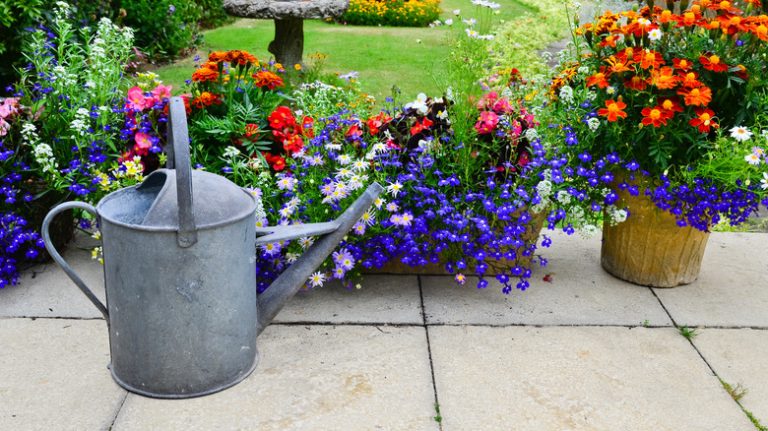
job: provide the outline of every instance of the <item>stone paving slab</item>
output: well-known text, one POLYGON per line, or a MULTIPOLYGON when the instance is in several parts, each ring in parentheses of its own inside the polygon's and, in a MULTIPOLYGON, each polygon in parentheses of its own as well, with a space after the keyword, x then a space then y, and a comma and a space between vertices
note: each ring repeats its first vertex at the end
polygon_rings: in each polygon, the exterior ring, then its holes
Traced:
MULTIPOLYGON (((56 317, 101 318, 101 314, 77 287, 55 263, 52 262, 36 266, 22 273, 19 285, 0 289, 0 317, 56 317)), ((103 267, 97 262, 91 259, 90 251, 80 249, 70 246, 64 254, 65 258, 85 282, 99 298, 103 303, 104 297, 103 267)))
POLYGON ((420 295, 417 276, 403 276, 365 275, 361 289, 348 290, 339 283, 329 283, 322 287, 307 291, 300 291, 277 316, 275 322, 305 322, 350 323, 419 324, 423 324, 420 295))
POLYGON ((105 321, 50 319, 10 319, 0 318, 0 430, 101 430, 109 428, 125 396, 126 392, 114 383, 107 368, 109 361, 109 347, 105 321))
POLYGON ((425 330, 421 328, 407 328, 360 326, 290 326, 274 325, 267 328, 259 341, 261 361, 256 371, 243 382, 225 391, 207 397, 185 400, 156 400, 130 394, 115 422, 114 431, 135 430, 238 429, 261 430, 438 430, 437 424, 434 420, 434 401, 425 330))
POLYGON ((753 413, 758 420, 764 425, 768 425, 768 330, 734 329, 704 329, 699 331, 693 342, 715 371, 724 381, 734 387, 739 385, 747 392, 740 401, 745 408, 753 413))
POLYGON ((668 326, 672 324, 667 314, 649 289, 621 281, 605 272, 600 265, 600 237, 585 238, 544 231, 553 237, 552 249, 542 249, 542 254, 550 261, 546 267, 535 268, 530 288, 523 292, 515 289, 508 295, 501 294, 501 285, 489 276, 489 286, 482 290, 475 288, 476 278, 469 278, 464 286, 458 286, 451 277, 423 276, 422 281, 426 319, 429 324, 480 324, 499 325, 520 324, 543 325, 579 325, 583 324, 636 326, 641 325, 668 326), (551 278, 551 282, 542 281, 547 273, 551 278))
POLYGON ((640 430, 755 431, 753 426, 686 340, 673 329, 573 327, 544 328, 504 327, 441 327, 429 327, 430 342, 438 396, 445 431, 468 430, 640 430))
POLYGON ((713 233, 709 240, 698 280, 689 285, 666 289, 654 289, 674 320, 681 326, 729 326, 768 327, 768 233, 713 233))

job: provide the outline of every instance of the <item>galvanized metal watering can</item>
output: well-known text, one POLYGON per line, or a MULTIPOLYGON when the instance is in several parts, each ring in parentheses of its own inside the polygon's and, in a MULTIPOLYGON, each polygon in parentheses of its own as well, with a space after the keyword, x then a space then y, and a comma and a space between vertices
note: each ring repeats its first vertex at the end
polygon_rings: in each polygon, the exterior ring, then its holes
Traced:
POLYGON ((147 396, 163 398, 186 398, 214 393, 240 382, 254 370, 258 362, 256 337, 329 255, 383 189, 375 182, 335 222, 256 228, 256 202, 254 196, 223 177, 208 172, 192 170, 190 166, 188 134, 183 100, 176 97, 171 99, 168 127, 168 167, 150 174, 142 184, 114 192, 102 199, 96 207, 80 202, 64 203, 52 209, 45 219, 42 230, 47 250, 66 273, 100 311, 108 322, 111 358, 110 368, 114 380, 127 390, 147 396), (75 207, 96 214, 102 236, 107 305, 102 304, 61 256, 50 241, 49 228, 52 219, 59 213, 75 207), (323 235, 261 295, 256 294, 256 245, 314 235, 323 235))

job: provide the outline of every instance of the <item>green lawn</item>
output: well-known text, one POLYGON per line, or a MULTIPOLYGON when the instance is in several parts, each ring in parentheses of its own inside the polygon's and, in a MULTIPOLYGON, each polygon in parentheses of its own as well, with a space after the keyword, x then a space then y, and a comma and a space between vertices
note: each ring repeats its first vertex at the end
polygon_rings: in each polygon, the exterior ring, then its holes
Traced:
MULTIPOLYGON (((380 99, 390 94, 393 84, 401 88, 404 100, 410 99, 420 92, 437 95, 441 90, 435 82, 434 76, 438 73, 447 52, 450 30, 443 27, 429 28, 369 27, 329 24, 318 21, 305 21, 305 60, 310 53, 320 52, 327 55, 326 71, 340 73, 357 71, 363 90, 380 99)), ((241 19, 230 25, 204 32, 204 41, 198 52, 203 58, 209 51, 237 49, 247 50, 261 59, 270 58, 266 48, 273 36, 274 26, 271 20, 241 19)), ((189 78, 194 68, 193 61, 190 57, 157 69, 161 79, 179 89, 185 80, 189 78)), ((536 0, 506 0, 495 18, 501 21, 514 19, 527 12, 537 13, 536 0)), ((453 9, 460 9, 463 16, 472 17, 478 9, 468 0, 443 0, 442 5, 444 18, 452 17, 453 9)))

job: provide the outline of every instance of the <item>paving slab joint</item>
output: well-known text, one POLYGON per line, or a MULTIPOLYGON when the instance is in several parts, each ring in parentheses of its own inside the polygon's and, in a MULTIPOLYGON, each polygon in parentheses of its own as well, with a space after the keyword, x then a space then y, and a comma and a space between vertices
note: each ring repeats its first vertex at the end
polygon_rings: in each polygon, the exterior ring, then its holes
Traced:
POLYGON ((421 304, 421 310, 423 326, 425 331, 431 377, 434 397, 435 415, 433 419, 437 422, 439 430, 443 431, 442 419, 442 415, 440 412, 440 407, 438 394, 436 385, 436 381, 429 333, 429 325, 427 325, 424 298, 422 286, 421 276, 417 276, 417 280, 421 304))
POLYGON ((722 379, 694 342, 695 334, 691 331, 689 336, 685 336, 682 332, 683 328, 688 328, 679 326, 661 299, 656 293, 654 288, 649 287, 652 293, 667 314, 676 329, 681 332, 681 336, 684 336, 694 350, 705 364, 712 374, 719 382, 721 387, 737 405, 748 419, 750 420, 758 431, 768 431, 768 429, 759 422, 750 411, 745 408, 734 394, 729 389, 729 384, 722 379))
POLYGON ((119 415, 129 395, 130 394, 126 391, 123 397, 118 405, 112 418, 112 420, 108 429, 110 431, 112 431, 119 415))

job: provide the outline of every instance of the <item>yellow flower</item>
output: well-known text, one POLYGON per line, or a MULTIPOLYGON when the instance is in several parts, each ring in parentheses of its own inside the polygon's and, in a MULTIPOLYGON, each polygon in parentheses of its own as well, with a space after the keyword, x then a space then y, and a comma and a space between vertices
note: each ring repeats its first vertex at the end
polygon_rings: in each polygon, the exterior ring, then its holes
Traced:
POLYGON ((294 65, 294 69, 297 71, 301 71, 302 69, 302 65, 298 63, 294 65))

